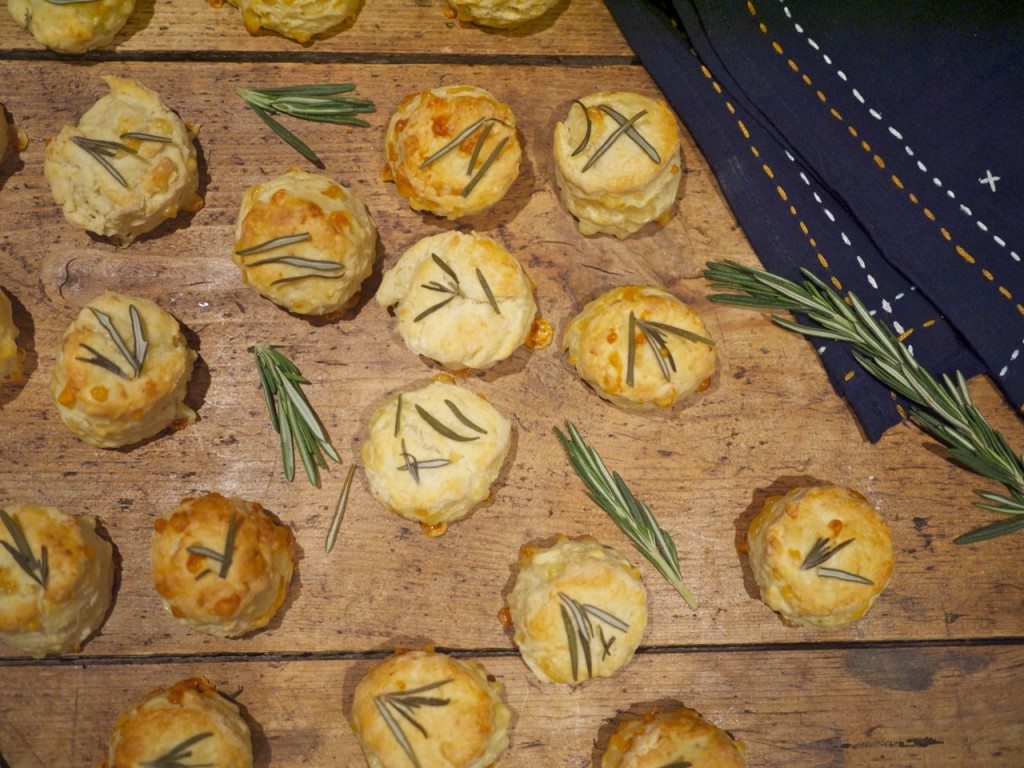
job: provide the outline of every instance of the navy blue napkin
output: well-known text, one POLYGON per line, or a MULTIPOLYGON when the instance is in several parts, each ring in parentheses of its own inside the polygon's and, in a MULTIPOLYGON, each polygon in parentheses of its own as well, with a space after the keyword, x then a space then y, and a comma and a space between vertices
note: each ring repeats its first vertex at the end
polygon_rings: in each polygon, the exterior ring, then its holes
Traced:
MULTIPOLYGON (((697 141, 758 257, 768 270, 796 279, 805 267, 843 292, 853 291, 899 335, 931 373, 989 373, 1016 410, 1024 401, 1024 267, 1024 209, 1024 11, 1018 4, 978 1, 969 5, 920 1, 836 3, 793 0, 605 0, 628 42, 697 141)), ((832 384, 851 405, 872 442, 901 418, 893 394, 858 367, 843 344, 816 344, 832 384)))

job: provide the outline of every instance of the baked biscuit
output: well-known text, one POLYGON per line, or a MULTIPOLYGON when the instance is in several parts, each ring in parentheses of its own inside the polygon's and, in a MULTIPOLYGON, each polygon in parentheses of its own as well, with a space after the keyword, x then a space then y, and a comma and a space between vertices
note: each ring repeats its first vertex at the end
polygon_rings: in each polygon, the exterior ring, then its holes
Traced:
POLYGON ((155 689, 119 716, 111 735, 107 758, 103 768, 143 768, 161 766, 215 766, 219 768, 252 768, 252 750, 250 729, 240 713, 237 705, 217 692, 216 688, 205 678, 195 677, 182 680, 167 689, 155 689))
POLYGON ((427 651, 415 651, 392 656, 371 669, 356 687, 353 700, 351 724, 371 768, 398 768, 413 765, 423 768, 486 768, 494 763, 508 746, 509 709, 502 701, 503 687, 477 663, 427 651))
POLYGON ((640 572, 612 548, 603 546, 590 537, 571 539, 561 537, 549 548, 523 547, 520 554, 519 570, 514 587, 507 599, 515 640, 525 663, 542 682, 580 684, 596 677, 611 677, 631 660, 642 639, 647 623, 647 599, 640 572))
POLYGON ((19 330, 14 323, 11 302, 4 290, 0 287, 0 384, 6 381, 19 382, 22 375, 24 355, 17 345, 19 330))
POLYGON ((557 5, 560 0, 448 0, 450 6, 461 23, 471 23, 490 28, 510 28, 519 26, 541 16, 557 5))
POLYGON ((393 512, 409 520, 420 522, 426 533, 437 536, 445 532, 448 523, 464 516, 477 504, 487 498, 509 451, 511 427, 509 421, 484 399, 466 389, 444 381, 436 381, 425 387, 390 397, 378 407, 369 420, 369 439, 362 445, 361 454, 370 490, 380 503, 393 512))
POLYGON ((889 581, 895 563, 889 527, 865 498, 853 489, 824 485, 794 489, 783 496, 770 496, 749 525, 747 540, 750 562, 764 602, 790 624, 827 629, 842 627, 864 615, 889 581))
POLYGON ((192 628, 220 637, 236 637, 266 626, 283 604, 293 572, 293 538, 289 529, 277 523, 259 504, 211 493, 201 497, 183 499, 178 507, 155 522, 151 550, 153 580, 167 610, 192 628))
POLYGON ((452 219, 475 214, 495 204, 501 199, 518 176, 521 153, 514 116, 509 106, 481 88, 465 85, 439 87, 409 96, 399 106, 388 126, 385 145, 386 161, 382 176, 385 181, 395 181, 398 194, 409 199, 412 208, 452 219))
POLYGON ((569 361, 583 380, 603 398, 625 408, 671 407, 677 400, 705 390, 709 386, 716 362, 716 348, 698 312, 672 295, 660 289, 647 286, 624 286, 609 291, 588 304, 568 325, 564 333, 563 346, 569 361))
POLYGON ((528 340, 536 312, 532 284, 520 265, 501 244, 485 236, 454 231, 426 237, 412 246, 384 276, 376 297, 379 304, 395 310, 398 332, 411 350, 454 370, 467 368, 483 370, 508 357, 528 340))
POLYGON ((8 9, 12 17, 28 31, 41 44, 52 50, 68 54, 79 54, 107 46, 124 26, 135 7, 135 0, 88 0, 72 3, 55 3, 48 0, 8 0, 8 9))
POLYGON ((134 444, 153 436, 168 427, 178 428, 194 422, 196 415, 184 402, 196 354, 188 347, 177 320, 150 300, 108 292, 92 300, 65 332, 55 363, 51 389, 60 418, 81 439, 98 447, 111 448, 134 444))
POLYGON ((0 164, 5 159, 9 151, 13 150, 12 133, 12 127, 7 122, 5 110, 3 104, 0 104, 0 164))
POLYGON ((680 708, 673 711, 646 717, 625 720, 611 738, 601 761, 601 768, 669 768, 673 766, 692 766, 702 768, 745 768, 744 747, 732 735, 709 722, 693 709, 680 708))
POLYGON ((273 0, 235 0, 241 11, 245 29, 254 36, 262 29, 267 29, 304 44, 317 36, 328 34, 356 17, 362 5, 362 0, 292 0, 288 2, 277 2, 273 0))
POLYGON ((681 177, 680 134, 676 117, 664 101, 637 93, 603 91, 572 102, 565 121, 556 124, 554 131, 555 175, 562 199, 567 208, 578 220, 580 230, 583 235, 610 234, 623 239, 655 219, 664 224, 676 197, 681 177))
POLYGON ((232 258, 242 271, 243 281, 252 286, 264 297, 297 314, 323 315, 338 312, 357 298, 361 283, 371 274, 376 255, 377 231, 362 202, 342 186, 322 175, 293 170, 283 175, 249 188, 243 198, 236 233, 237 243, 232 258))
POLYGON ((102 236, 109 237, 124 246, 184 211, 198 211, 204 203, 198 194, 198 168, 194 140, 196 132, 163 104, 158 95, 134 80, 105 76, 110 92, 83 114, 77 126, 66 126, 46 147, 44 173, 55 199, 69 222, 102 236))
POLYGON ((111 544, 95 532, 96 521, 87 515, 71 516, 53 507, 21 504, 0 511, 0 635, 5 641, 35 657, 78 651, 82 643, 103 623, 112 601, 114 569, 111 544))

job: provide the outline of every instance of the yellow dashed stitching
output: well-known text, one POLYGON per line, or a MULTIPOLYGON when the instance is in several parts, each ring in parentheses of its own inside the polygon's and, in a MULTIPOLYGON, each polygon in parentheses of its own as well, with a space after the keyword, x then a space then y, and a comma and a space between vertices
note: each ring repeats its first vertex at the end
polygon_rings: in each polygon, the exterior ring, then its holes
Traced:
POLYGON ((768 164, 763 164, 762 167, 763 170, 769 179, 774 179, 774 173, 768 164))
POLYGON ((992 274, 988 269, 982 268, 982 273, 984 277, 990 281, 994 280, 994 278, 992 274))
POLYGON ((1012 293, 1005 287, 1000 285, 998 288, 999 292, 1006 298, 1009 300, 1012 300, 1012 293))
POLYGON ((812 84, 812 80, 811 79, 807 74, 803 74, 802 79, 806 85, 810 86, 812 84))
POLYGON ((816 94, 819 100, 824 104, 827 100, 825 94, 820 90, 816 90, 816 94))
POLYGON ((760 157, 760 153, 756 146, 751 145, 750 147, 751 151, 755 158, 759 158, 760 157))
POLYGON ((907 416, 905 409, 898 402, 895 407, 901 418, 901 419, 906 420, 907 416))
POLYGON ((891 177, 891 179, 896 186, 900 189, 904 189, 904 184, 897 175, 893 174, 891 177))
POLYGON ((773 41, 772 46, 776 53, 780 55, 784 53, 781 45, 777 41, 773 41))
POLYGON ((730 114, 735 114, 735 108, 732 104, 731 102, 726 101, 726 107, 730 114))
POLYGON ((776 190, 778 194, 783 201, 788 201, 788 197, 785 191, 781 186, 782 185, 777 185, 776 190))
POLYGON ((712 75, 710 71, 705 65, 701 65, 701 70, 703 74, 707 79, 711 79, 712 75))
POLYGON ((843 117, 835 108, 831 108, 830 113, 835 119, 841 122, 843 121, 843 117))
POLYGON ((931 320, 925 321, 922 325, 923 327, 928 328, 933 326, 936 322, 937 321, 933 319, 931 320))
POLYGON ((809 235, 809 230, 805 222, 801 220, 799 223, 799 226, 802 232, 805 236, 809 235))
POLYGON ((752 1, 748 0, 747 5, 748 10, 752 16, 756 16, 757 13, 754 5, 752 1))
POLYGON ((721 94, 722 92, 722 88, 719 83, 713 81, 712 85, 717 94, 721 94))
POLYGON ((842 285, 838 278, 834 276, 831 277, 831 282, 838 292, 843 290, 842 285))
POLYGON ((759 28, 761 32, 766 34, 767 32, 767 26, 762 22, 760 23, 759 24, 759 28))
POLYGON ((883 159, 876 153, 873 158, 876 165, 881 169, 885 169, 885 164, 883 159))
POLYGON ((788 59, 787 63, 790 68, 795 72, 799 72, 799 69, 797 65, 792 59, 788 59))
POLYGON ((910 328, 898 336, 898 340, 901 342, 905 341, 914 332, 914 328, 910 328))
POLYGON ((817 243, 816 240, 812 237, 811 236, 808 240, 809 245, 813 248, 817 247, 817 243))
POLYGON ((847 372, 844 376, 844 381, 849 381, 854 378, 855 374, 855 372, 851 370, 847 372))
POLYGON ((956 252, 965 260, 971 264, 977 263, 973 256, 966 251, 962 246, 958 244, 955 248, 956 252))
POLYGON ((934 222, 936 219, 935 214, 928 208, 926 207, 922 209, 923 214, 931 221, 934 222))
POLYGON ((948 230, 944 227, 940 227, 940 232, 946 241, 951 241, 952 237, 948 230))
POLYGON ((816 254, 819 262, 825 269, 830 269, 828 262, 822 253, 820 252, 816 254))
POLYGON ((849 133, 855 138, 859 135, 855 127, 849 124, 848 129, 849 133))
POLYGON ((743 121, 739 119, 737 122, 738 126, 745 138, 750 139, 750 134, 743 121))
POLYGON ((871 150, 871 146, 866 140, 862 140, 861 145, 862 149, 866 152, 870 152, 871 150))

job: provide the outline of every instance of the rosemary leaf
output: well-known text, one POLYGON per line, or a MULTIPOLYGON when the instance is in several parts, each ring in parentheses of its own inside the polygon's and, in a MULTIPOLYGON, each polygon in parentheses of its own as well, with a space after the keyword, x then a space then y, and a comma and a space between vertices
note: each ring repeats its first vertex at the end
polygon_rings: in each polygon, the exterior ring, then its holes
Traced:
POLYGON ((578 680, 578 649, 575 630, 569 613, 565 605, 561 605, 560 608, 565 629, 570 656, 571 669, 573 680, 578 680))
POLYGON ((233 515, 229 524, 219 575, 222 579, 226 578, 233 560, 238 523, 238 517, 233 515))
POLYGON ((401 428, 401 417, 403 405, 403 394, 400 393, 397 399, 394 428, 394 437, 398 438, 401 428))
POLYGON ((488 171, 509 141, 510 137, 506 136, 496 145, 475 175, 461 192, 461 197, 468 197, 488 171))
POLYGON ((586 122, 586 127, 584 136, 579 145, 571 153, 570 157, 574 157, 580 154, 589 145, 592 129, 592 121, 587 108, 580 100, 573 100, 572 104, 579 105, 583 112, 586 122))
POLYGON ((854 542, 854 539, 848 539, 840 543, 833 547, 829 547, 829 538, 818 538, 806 556, 801 565, 801 570, 808 570, 818 566, 829 560, 835 554, 854 542))
MULTIPOLYGON (((133 349, 129 350, 126 343, 114 326, 109 315, 93 307, 89 307, 101 326, 132 369, 133 378, 139 376, 145 361, 148 343, 141 325, 141 319, 136 308, 133 304, 128 306, 133 338, 133 349)), ((87 345, 81 344, 92 354, 94 359, 85 359, 84 361, 98 365, 114 372, 111 368, 96 359, 99 358, 113 365, 111 361, 87 345)))
POLYGON ((343 278, 344 274, 335 274, 331 275, 321 274, 301 274, 277 279, 271 282, 270 286, 290 283, 310 279, 318 279, 331 280, 343 278))
POLYGON ((636 319, 635 314, 632 310, 629 315, 627 350, 627 367, 626 384, 631 387, 634 386, 635 376, 636 342, 636 319))
POLYGON ((413 322, 418 322, 424 319, 436 311, 442 308, 456 298, 454 294, 445 299, 429 307, 417 315, 413 320, 413 322))
POLYGON ((486 140, 493 128, 493 123, 487 123, 482 132, 475 145, 468 164, 466 176, 472 175, 475 166, 481 150, 486 140))
POLYGON ((874 585, 873 581, 858 574, 851 573, 851 572, 836 568, 824 567, 817 568, 817 575, 820 577, 836 579, 866 585, 874 585))
POLYGON ((445 399, 444 401, 447 406, 452 412, 458 420, 471 429, 481 434, 487 434, 487 430, 479 426, 470 420, 458 407, 454 402, 449 399, 445 399))
POLYGON ((344 265, 333 261, 310 259, 295 256, 287 255, 285 256, 270 257, 249 263, 245 266, 252 267, 261 266, 269 264, 279 263, 296 267, 324 271, 344 270, 344 265))
POLYGON ((356 464, 352 464, 349 468, 342 489, 341 493, 337 502, 333 519, 329 529, 326 541, 325 548, 326 553, 330 553, 334 546, 342 522, 346 511, 350 492, 356 468, 356 464))
POLYGON ((701 343, 714 347, 715 343, 714 340, 672 325, 655 321, 645 320, 644 323, 661 331, 671 333, 689 341, 701 343))
POLYGON ((581 172, 585 172, 591 168, 611 147, 614 143, 642 117, 646 114, 646 110, 642 110, 636 114, 625 122, 617 127, 593 153, 583 167, 581 172))
POLYGON ((297 234, 279 237, 242 250, 236 251, 236 254, 243 257, 266 252, 281 247, 309 240, 311 236, 308 232, 302 232, 297 234))
MULTIPOLYGON (((427 469, 440 468, 452 464, 452 461, 447 459, 437 458, 436 459, 420 460, 415 460, 414 462, 417 469, 427 469)), ((395 468, 399 471, 408 471, 408 466, 406 465, 395 468)))
POLYGON ((430 737, 427 730, 414 716, 415 711, 422 707, 445 707, 451 702, 449 698, 421 696, 421 694, 437 689, 453 681, 450 677, 443 680, 405 691, 382 694, 374 697, 374 703, 379 713, 389 728, 393 736, 415 768, 421 768, 417 755, 398 721, 391 712, 393 711, 418 730, 425 739, 430 737))
POLYGON ((140 764, 142 768, 212 768, 214 763, 194 764, 187 764, 182 762, 192 756, 191 747, 213 736, 212 732, 202 732, 184 740, 159 757, 140 764))
POLYGON ((458 433, 449 428, 418 404, 415 405, 417 413, 436 431, 443 436, 451 440, 461 442, 467 442, 479 439, 477 436, 465 436, 458 433))
POLYGON ((484 276, 480 268, 476 268, 476 276, 491 306, 494 310, 496 314, 501 315, 501 311, 494 295, 488 282, 484 276))
MULTIPOLYGON (((160 143, 173 143, 173 139, 169 137, 156 135, 142 132, 128 132, 120 134, 121 139, 160 143)), ((75 0, 76 2, 83 1, 91 1, 89 0, 75 0)), ((55 0, 47 0, 52 3, 55 0)))
POLYGON ((88 344, 82 343, 81 346, 87 350, 92 356, 88 358, 79 356, 74 359, 102 368, 121 378, 128 380, 130 377, 122 371, 119 366, 104 355, 96 350, 88 344))
POLYGON ((401 442, 401 455, 404 461, 406 471, 408 471, 416 484, 420 485, 419 463, 413 455, 408 452, 404 438, 401 442))
POLYGON ((319 168, 324 168, 323 162, 314 151, 293 133, 278 122, 265 110, 250 103, 249 107, 255 114, 283 140, 305 158, 319 168))
POLYGON ((44 589, 48 587, 49 570, 48 551, 46 546, 41 546, 39 559, 36 558, 20 523, 4 509, 0 509, 0 519, 13 541, 13 545, 5 541, 0 542, 23 571, 44 589))
POLYGON ((117 143, 92 139, 82 136, 72 136, 71 141, 89 154, 99 164, 106 170, 108 174, 123 187, 127 189, 129 185, 126 179, 108 159, 116 155, 115 148, 131 153, 135 152, 129 147, 117 143))
POLYGON ((418 169, 423 170, 445 155, 457 148, 464 140, 470 136, 483 124, 495 119, 486 117, 479 119, 467 127, 454 138, 422 161, 418 169))
MULTIPOLYGON (((630 126, 625 132, 628 137, 643 150, 652 161, 656 164, 660 164, 661 160, 660 155, 657 151, 634 126, 630 126)), ((620 126, 625 125, 628 121, 626 117, 612 107, 602 104, 597 107, 610 116, 620 126)))

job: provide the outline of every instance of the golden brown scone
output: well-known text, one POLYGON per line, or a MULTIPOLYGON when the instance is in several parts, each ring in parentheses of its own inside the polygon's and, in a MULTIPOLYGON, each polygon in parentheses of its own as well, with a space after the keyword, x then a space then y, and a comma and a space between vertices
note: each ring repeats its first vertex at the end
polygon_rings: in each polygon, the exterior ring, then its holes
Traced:
POLYGON ((288 2, 277 2, 273 0, 235 0, 234 4, 240 8, 245 27, 250 34, 255 35, 262 29, 267 29, 304 44, 317 36, 329 33, 355 18, 362 5, 362 0, 292 0, 288 2))
POLYGON ((822 485, 794 489, 783 496, 770 496, 748 527, 747 542, 751 565, 764 602, 790 624, 827 629, 838 628, 864 616, 888 582, 895 564, 889 527, 864 497, 856 491, 836 486, 822 485))
POLYGON ((361 745, 370 768, 403 768, 414 765, 424 768, 486 768, 495 763, 508 745, 509 710, 502 701, 503 687, 477 663, 427 651, 415 651, 392 656, 371 669, 355 688, 350 724, 361 745))
POLYGON ((124 26, 134 9, 135 0, 95 0, 65 4, 52 3, 47 0, 8 0, 8 9, 12 17, 28 31, 41 44, 52 50, 69 54, 79 54, 107 46, 124 26))
POLYGON ((7 122, 5 110, 3 104, 0 104, 0 164, 5 159, 9 151, 12 147, 12 131, 11 126, 7 122))
POLYGON ((421 523, 426 533, 437 536, 445 532, 448 523, 465 516, 477 504, 487 498, 509 452, 511 423, 483 398, 455 384, 439 380, 425 387, 390 397, 381 404, 370 418, 368 440, 362 445, 361 454, 370 491, 382 505, 404 518, 421 523))
POLYGON ((55 363, 51 389, 60 418, 82 440, 102 448, 113 448, 137 443, 155 435, 168 427, 181 428, 195 421, 196 415, 184 402, 196 354, 188 347, 177 320, 150 300, 108 292, 93 299, 66 330, 55 363), (132 309, 137 317, 143 344, 136 346, 132 309), (108 320, 125 350, 121 350, 104 323, 108 320), (132 360, 138 363, 138 372, 134 369, 132 360))
POLYGON ((5 291, 0 286, 0 384, 6 381, 18 382, 22 377, 24 353, 17 346, 19 331, 13 321, 12 305, 5 291))
POLYGON ((625 408, 670 408, 677 400, 705 390, 710 384, 716 361, 715 347, 698 312, 672 295, 660 289, 647 286, 625 286, 611 290, 592 301, 566 326, 562 347, 568 354, 568 360, 583 380, 603 398, 625 408), (631 327, 633 339, 633 365, 629 365, 631 327))
POLYGON ((219 768, 252 768, 252 753, 250 729, 242 717, 236 704, 221 695, 206 678, 196 677, 182 680, 167 689, 155 689, 119 716, 110 738, 107 760, 102 768, 155 768, 159 766, 215 766, 219 768))
POLYGON ((554 130, 554 150, 556 179, 564 205, 578 219, 581 234, 611 234, 623 239, 655 219, 664 224, 675 199, 681 177, 680 134, 675 115, 664 101, 637 93, 604 91, 586 96, 572 103, 565 121, 557 124, 554 130), (621 126, 638 115, 638 119, 623 133, 621 126), (617 133, 617 138, 605 145, 617 133))
POLYGON ((559 0, 447 0, 461 23, 471 23, 490 28, 510 28, 519 26, 542 15, 558 4, 559 0))
POLYGON ((589 536, 572 539, 561 537, 549 548, 523 547, 520 554, 520 566, 514 587, 507 600, 517 645, 524 661, 542 682, 580 684, 596 677, 611 677, 630 661, 643 636, 647 622, 646 592, 640 572, 612 548, 603 546, 589 536))
POLYGON ((452 219, 477 213, 495 204, 503 197, 518 175, 521 153, 514 116, 510 107, 485 90, 470 85, 450 85, 436 88, 409 96, 399 106, 388 126, 385 145, 386 162, 382 175, 384 181, 395 181, 398 194, 409 199, 412 208, 452 219))
POLYGON ((639 718, 625 720, 611 738, 601 761, 601 768, 671 768, 675 766, 692 766, 696 768, 745 768, 744 746, 728 733, 706 720, 693 709, 680 708, 670 712, 639 718))
POLYGON ((528 339, 536 312, 532 284, 517 260, 500 244, 489 237, 452 231, 423 238, 403 254, 393 268, 385 273, 376 297, 379 304, 396 310, 397 330, 412 351, 430 358, 453 370, 469 368, 483 370, 508 357, 528 339))
POLYGON ((220 637, 236 637, 266 626, 283 604, 293 572, 293 538, 289 529, 279 524, 257 503, 211 493, 201 497, 183 499, 177 508, 155 522, 151 550, 153 580, 167 610, 192 628, 220 637))
POLYGON ((22 504, 0 511, 0 635, 5 641, 35 657, 78 651, 82 643, 102 624, 112 601, 114 569, 111 544, 96 533, 94 518, 85 515, 71 516, 53 507, 22 504))
POLYGON ((163 104, 158 95, 135 80, 105 75, 110 91, 83 114, 77 126, 66 125, 47 146, 44 173, 54 197, 69 222, 102 236, 110 237, 124 246, 182 212, 199 210, 203 202, 198 193, 198 169, 194 140, 196 132, 163 104))
POLYGON ((237 242, 232 258, 242 271, 243 281, 253 286, 262 296, 295 313, 317 315, 335 313, 356 300, 362 282, 371 274, 376 254, 377 231, 363 203, 343 187, 325 176, 293 170, 270 181, 250 187, 243 197, 236 233, 237 242), (277 247, 267 246, 283 238, 290 240, 277 247))

